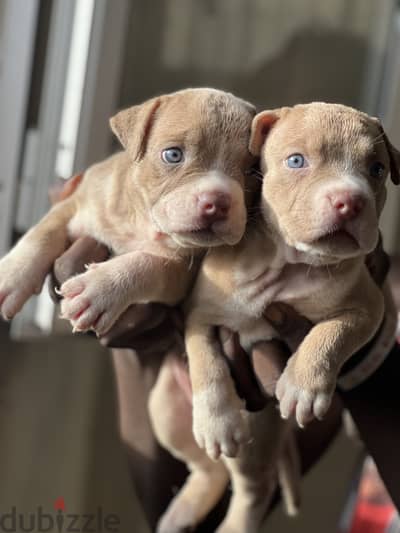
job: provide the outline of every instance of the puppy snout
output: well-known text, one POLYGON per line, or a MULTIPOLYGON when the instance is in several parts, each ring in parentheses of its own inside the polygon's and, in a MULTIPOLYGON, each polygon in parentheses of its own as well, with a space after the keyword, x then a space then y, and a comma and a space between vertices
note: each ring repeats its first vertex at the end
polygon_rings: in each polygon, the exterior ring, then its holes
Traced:
POLYGON ((227 218, 231 205, 231 198, 228 194, 219 192, 203 192, 198 197, 198 205, 199 215, 204 219, 210 222, 213 222, 227 218))
POLYGON ((365 200, 362 196, 358 194, 345 191, 340 192, 332 193, 328 196, 330 202, 336 213, 341 219, 346 220, 354 219, 360 214, 363 209, 365 204, 365 200))

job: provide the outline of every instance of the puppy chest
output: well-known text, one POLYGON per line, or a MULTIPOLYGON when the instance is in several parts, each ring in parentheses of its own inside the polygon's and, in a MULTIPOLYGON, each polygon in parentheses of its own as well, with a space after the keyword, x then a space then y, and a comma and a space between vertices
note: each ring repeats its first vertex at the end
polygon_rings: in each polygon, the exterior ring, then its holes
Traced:
POLYGON ((308 265, 300 264, 287 264, 282 269, 278 270, 267 269, 255 279, 240 284, 235 295, 235 301, 244 314, 259 317, 269 305, 274 302, 285 302, 289 304, 300 302, 315 304, 318 299, 327 292, 329 285, 336 285, 333 276, 335 274, 326 268, 312 268, 308 265))
POLYGON ((241 310, 244 315, 255 317, 261 316, 267 306, 278 299, 283 289, 282 276, 281 270, 277 270, 267 269, 251 280, 245 280, 245 273, 241 274, 238 280, 237 288, 233 296, 235 303, 235 307, 241 310))

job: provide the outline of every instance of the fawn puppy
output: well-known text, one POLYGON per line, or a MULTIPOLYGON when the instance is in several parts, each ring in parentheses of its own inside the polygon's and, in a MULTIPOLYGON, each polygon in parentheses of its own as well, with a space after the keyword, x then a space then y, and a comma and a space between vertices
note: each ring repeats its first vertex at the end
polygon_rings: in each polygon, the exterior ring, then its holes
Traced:
POLYGON ((212 456, 236 454, 240 442, 248 438, 242 420, 239 403, 213 337, 214 326, 223 325, 240 332, 242 346, 248 348, 259 340, 268 340, 276 334, 261 315, 271 302, 281 301, 289 304, 315 324, 290 360, 276 387, 282 415, 286 418, 294 411, 299 425, 303 425, 314 415, 320 419, 328 409, 338 373, 344 362, 373 336, 382 321, 384 307, 382 294, 373 281, 365 265, 365 255, 374 250, 379 238, 378 219, 386 197, 385 180, 390 171, 393 182, 399 183, 400 154, 389 142, 378 120, 351 108, 336 104, 313 103, 259 113, 254 119, 250 149, 255 154, 260 154, 263 182, 259 216, 248 224, 247 233, 237 246, 216 249, 206 257, 188 304, 186 339, 193 390, 194 431, 198 441, 212 456))
POLYGON ((93 329, 100 335, 108 330, 125 309, 132 303, 147 302, 177 303, 184 298, 196 272, 196 268, 190 268, 192 258, 212 246, 238 243, 245 229, 246 211, 244 187, 247 172, 254 159, 247 150, 251 121, 255 113, 254 107, 230 94, 212 89, 188 89, 155 98, 120 112, 111 119, 111 126, 125 150, 91 167, 84 173, 82 181, 72 194, 54 206, 40 222, 24 235, 14 248, 0 262, 0 311, 4 318, 11 319, 30 296, 40 291, 44 280, 54 261, 66 248, 69 240, 82 235, 92 236, 109 247, 114 257, 106 262, 90 265, 85 273, 72 278, 62 285, 62 315, 71 321, 75 330, 83 331, 93 329))
POLYGON ((276 386, 281 415, 285 420, 294 414, 301 427, 314 417, 321 418, 329 407, 339 371, 346 360, 373 337, 382 322, 385 304, 382 292, 373 281, 365 264, 366 255, 375 249, 379 237, 378 220, 386 198, 385 181, 390 172, 392 182, 399 184, 400 153, 391 145, 378 120, 354 109, 337 104, 314 103, 262 112, 254 118, 249 150, 260 157, 263 180, 259 214, 249 220, 244 238, 235 246, 215 248, 206 256, 187 304, 186 343, 193 394, 193 430, 196 443, 214 460, 222 454, 231 474, 237 505, 219 531, 257 531, 268 503, 261 490, 266 473, 260 468, 246 469, 250 461, 257 463, 251 445, 262 433, 254 415, 244 412, 225 361, 216 334, 216 326, 224 326, 239 332, 242 346, 248 351, 256 342, 276 338, 277 334, 262 315, 272 302, 286 302, 315 325, 290 359, 276 386))

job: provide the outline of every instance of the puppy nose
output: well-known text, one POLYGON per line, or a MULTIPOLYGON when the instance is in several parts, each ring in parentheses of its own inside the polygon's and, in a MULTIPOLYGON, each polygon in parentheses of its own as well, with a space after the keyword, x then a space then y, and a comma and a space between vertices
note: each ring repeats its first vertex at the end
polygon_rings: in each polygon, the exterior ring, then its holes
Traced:
POLYGON ((360 213, 364 207, 365 201, 362 196, 353 193, 345 192, 340 192, 333 194, 329 195, 329 199, 332 205, 336 211, 340 218, 348 220, 357 217, 360 213))
POLYGON ((219 220, 226 218, 229 212, 231 205, 231 200, 230 196, 224 193, 218 192, 202 192, 198 197, 198 202, 199 214, 203 217, 210 221, 214 221, 219 220))

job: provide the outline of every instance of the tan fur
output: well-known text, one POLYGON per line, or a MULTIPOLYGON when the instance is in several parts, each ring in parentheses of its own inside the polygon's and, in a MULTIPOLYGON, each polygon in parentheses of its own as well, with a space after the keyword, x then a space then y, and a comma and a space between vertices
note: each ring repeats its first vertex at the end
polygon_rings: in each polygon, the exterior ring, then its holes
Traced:
POLYGON ((217 325, 223 325, 240 332, 242 346, 249 350, 255 342, 278 336, 261 315, 271 302, 284 302, 316 324, 290 359, 276 387, 282 416, 287 419, 293 412, 302 427, 314 416, 321 418, 329 407, 339 370, 345 361, 374 335, 382 319, 384 306, 382 294, 371 278, 364 263, 366 255, 374 249, 378 240, 378 218, 385 199, 385 180, 390 169, 395 182, 398 174, 399 154, 388 142, 378 121, 346 106, 315 103, 261 113, 255 118, 250 146, 254 153, 261 151, 261 168, 264 175, 260 215, 249 223, 244 239, 234 247, 222 247, 209 254, 204 261, 188 306, 186 343, 193 389, 193 429, 197 441, 212 458, 222 454, 236 456, 249 437, 249 428, 214 332, 217 325), (362 197, 363 208, 357 216, 339 223, 329 198, 349 191, 362 197), (305 168, 289 169, 285 161, 293 153, 304 154, 309 163, 305 168), (386 167, 380 178, 369 176, 369 167, 375 161, 381 161, 386 167))
POLYGON ((39 291, 54 261, 65 249, 70 237, 89 235, 106 244, 116 257, 103 263, 90 265, 87 272, 70 279, 61 287, 63 316, 71 321, 75 330, 95 329, 99 334, 106 332, 125 309, 132 303, 155 301, 174 305, 183 299, 197 270, 191 261, 209 247, 238 242, 244 232, 246 217, 244 184, 245 174, 254 160, 247 148, 251 121, 255 111, 252 106, 228 93, 211 89, 189 89, 158 97, 119 113, 111 121, 111 126, 126 150, 115 155, 87 170, 79 186, 70 196, 51 209, 44 219, 27 233, 0 263, 0 311, 5 318, 12 318, 31 295, 39 291), (223 194, 230 200, 229 210, 224 217, 206 225, 199 211, 199 198, 205 194, 223 194), (162 159, 162 151, 172 147, 181 147, 185 159, 177 164, 171 164, 162 159))

